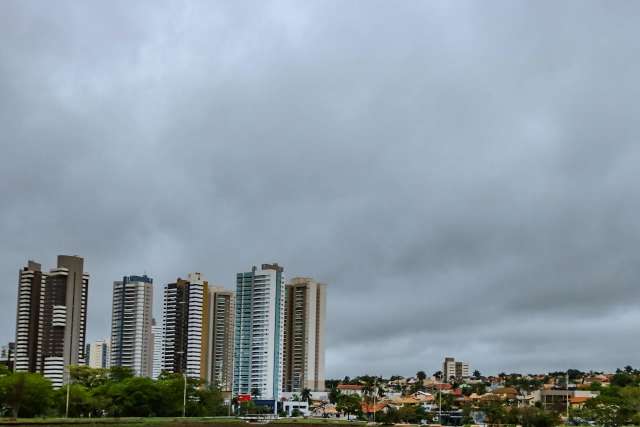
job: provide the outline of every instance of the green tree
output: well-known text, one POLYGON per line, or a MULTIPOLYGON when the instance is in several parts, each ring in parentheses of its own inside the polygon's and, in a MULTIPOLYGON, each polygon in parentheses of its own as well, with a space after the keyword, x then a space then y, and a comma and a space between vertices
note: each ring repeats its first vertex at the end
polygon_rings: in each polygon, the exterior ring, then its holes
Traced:
POLYGON ((108 374, 110 379, 115 382, 120 382, 126 379, 134 376, 132 369, 128 367, 118 366, 114 366, 109 369, 108 374))
POLYGON ((635 377, 631 374, 626 372, 620 372, 615 374, 614 374, 611 380, 611 385, 619 387, 625 387, 633 385, 636 381, 635 377))
POLYGON ((406 405, 398 409, 398 417, 402 422, 410 424, 418 424, 420 421, 417 414, 416 407, 412 405, 406 405))
POLYGON ((480 409, 485 415, 487 424, 503 424, 506 419, 506 413, 505 409, 500 402, 494 401, 487 401, 480 404, 480 409))
POLYGON ((424 390, 424 381, 426 378, 426 373, 423 371, 418 371, 416 374, 416 378, 417 380, 415 384, 413 385, 412 390, 414 393, 420 390, 424 390))
POLYGON ((380 422, 381 424, 386 425, 394 425, 399 423, 402 421, 398 410, 390 406, 386 412, 380 411, 376 413, 376 420, 380 422))
POLYGON ((72 417, 88 416, 92 411, 92 399, 89 390, 83 385, 74 383, 60 388, 54 391, 52 400, 56 413, 63 417, 66 413, 67 391, 68 388, 69 402, 69 416, 72 417))
POLYGON ((80 384, 89 389, 92 389, 104 384, 109 380, 110 371, 106 369, 101 369, 91 368, 87 366, 70 366, 70 375, 73 383, 80 384))
POLYGON ((561 420, 559 416, 556 412, 545 410, 541 408, 531 407, 524 407, 522 408, 510 408, 509 413, 508 422, 514 423, 522 426, 523 427, 552 427, 561 424, 561 420))
POLYGON ((154 381, 148 378, 140 377, 131 377, 119 382, 115 382, 110 388, 110 392, 112 404, 113 415, 118 416, 124 416, 143 417, 157 415, 155 411, 161 399, 154 381))
POLYGON ((11 372, 7 366, 3 364, 0 364, 0 377, 5 376, 11 374, 11 372))
POLYGON ((32 417, 45 414, 50 407, 53 390, 50 381, 46 379, 39 374, 27 373, 14 373, 0 377, 0 406, 5 406, 11 410, 13 417, 32 417))
POLYGON ((332 387, 329 392, 328 397, 329 401, 333 404, 336 404, 342 395, 341 391, 336 387, 332 387))
POLYGON ((304 401, 309 402, 309 401, 311 398, 311 390, 308 388, 304 388, 301 393, 300 397, 302 401, 304 401))
POLYGON ((194 392, 196 398, 192 400, 196 404, 190 413, 193 416, 222 416, 228 413, 227 408, 224 404, 224 399, 220 390, 215 387, 210 385, 197 388, 194 392))
POLYGON ((350 415, 360 415, 362 411, 361 406, 361 400, 359 396, 354 394, 355 395, 341 395, 336 405, 336 409, 340 412, 346 413, 349 420, 350 415))

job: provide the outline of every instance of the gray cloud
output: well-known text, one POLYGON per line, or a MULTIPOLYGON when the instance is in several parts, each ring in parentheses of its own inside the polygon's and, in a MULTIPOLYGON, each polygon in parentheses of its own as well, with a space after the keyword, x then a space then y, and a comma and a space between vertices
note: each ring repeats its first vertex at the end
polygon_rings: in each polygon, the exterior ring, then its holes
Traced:
POLYGON ((57 3, 53 9, 32 1, 0 3, 0 227, 1 325, 0 340, 10 340, 14 332, 17 270, 31 257, 51 267, 58 252, 84 255, 91 275, 89 333, 91 340, 109 334, 111 282, 124 275, 146 272, 155 278, 158 303, 163 284, 190 271, 202 271, 210 280, 233 288, 234 273, 266 260, 282 262, 288 275, 310 275, 329 284, 327 369, 329 376, 437 371, 442 356, 452 354, 487 372, 552 370, 570 367, 608 369, 635 362, 639 289, 637 166, 640 162, 637 76, 640 72, 637 17, 639 6, 631 2, 499 2, 488 5, 470 2, 301 4, 293 2, 242 3, 57 3))

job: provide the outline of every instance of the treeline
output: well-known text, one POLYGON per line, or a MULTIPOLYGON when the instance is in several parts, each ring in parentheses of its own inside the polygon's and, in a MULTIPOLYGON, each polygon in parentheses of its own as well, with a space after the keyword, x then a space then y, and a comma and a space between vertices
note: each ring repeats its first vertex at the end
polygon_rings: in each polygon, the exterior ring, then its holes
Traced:
POLYGON ((614 427, 626 425, 640 425, 640 372, 634 369, 629 365, 622 370, 618 369, 616 374, 612 377, 609 386, 604 386, 598 383, 591 384, 591 390, 598 391, 599 395, 598 397, 588 400, 582 408, 572 411, 572 417, 583 419, 593 420, 599 425, 607 427, 614 427))
MULTIPOLYGON (((27 373, 12 373, 0 366, 0 416, 25 417, 48 416, 65 416, 68 392, 69 398, 68 413, 70 417, 112 417, 181 416, 183 412, 185 381, 184 376, 173 374, 164 374, 157 380, 141 377, 135 377, 129 368, 94 369, 82 366, 70 367, 71 385, 54 390, 50 382, 39 374, 27 373)), ((187 393, 186 408, 186 416, 212 416, 227 415, 228 409, 220 391, 197 380, 188 379, 186 386, 187 393)))

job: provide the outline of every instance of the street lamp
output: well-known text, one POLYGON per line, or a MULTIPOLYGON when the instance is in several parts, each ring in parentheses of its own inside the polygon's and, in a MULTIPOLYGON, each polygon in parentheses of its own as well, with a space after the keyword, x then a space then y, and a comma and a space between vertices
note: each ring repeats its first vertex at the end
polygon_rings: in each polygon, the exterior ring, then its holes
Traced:
POLYGON ((183 373, 184 381, 183 403, 183 418, 186 417, 186 411, 187 391, 187 378, 186 373, 183 373))
POLYGON ((442 387, 440 387, 439 394, 439 417, 438 421, 441 426, 442 424, 442 387))
POLYGON ((70 393, 70 385, 71 381, 70 366, 66 365, 63 372, 63 379, 66 371, 67 379, 67 386, 66 401, 65 418, 68 418, 69 413, 70 393))

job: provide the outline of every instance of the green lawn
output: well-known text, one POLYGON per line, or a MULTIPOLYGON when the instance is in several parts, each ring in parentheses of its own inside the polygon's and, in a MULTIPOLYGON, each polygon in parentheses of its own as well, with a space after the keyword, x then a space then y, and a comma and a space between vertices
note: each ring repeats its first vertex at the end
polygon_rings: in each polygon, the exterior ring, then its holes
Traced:
POLYGON ((33 425, 46 426, 69 425, 102 425, 112 427, 126 426, 129 427, 139 426, 150 427, 156 426, 163 427, 175 427, 193 425, 210 425, 215 424, 220 427, 228 426, 235 427, 239 424, 244 424, 244 421, 234 418, 225 417, 215 418, 174 418, 171 417, 167 418, 72 418, 68 419, 62 418, 43 418, 21 419, 14 420, 5 418, 0 420, 0 426, 4 425, 17 426, 29 426, 33 425))
MULTIPOLYGON (((15 420, 4 418, 0 418, 0 427, 5 425, 17 427, 24 426, 60 426, 71 425, 117 427, 172 427, 195 426, 214 425, 217 427, 239 427, 238 424, 247 424, 245 421, 231 417, 218 417, 214 418, 96 418, 73 418, 69 419, 61 418, 45 418, 19 419, 15 420)), ((309 427, 313 425, 319 426, 344 425, 362 426, 366 423, 360 422, 343 420, 323 419, 282 419, 269 423, 273 427, 284 426, 289 427, 294 424, 300 424, 309 427)))

